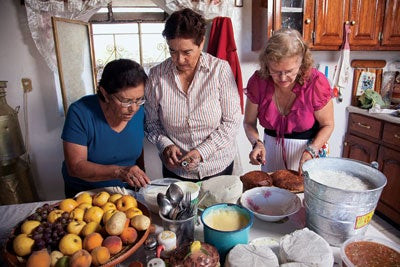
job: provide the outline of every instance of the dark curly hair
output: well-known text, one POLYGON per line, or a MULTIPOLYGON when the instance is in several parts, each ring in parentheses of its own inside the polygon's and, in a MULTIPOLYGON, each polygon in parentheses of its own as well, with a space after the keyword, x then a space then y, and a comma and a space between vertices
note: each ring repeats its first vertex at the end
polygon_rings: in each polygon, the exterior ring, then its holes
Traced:
MULTIPOLYGON (((141 84, 145 85, 148 77, 141 65, 134 61, 129 59, 118 59, 110 62, 106 65, 103 71, 99 84, 108 94, 114 94, 122 90, 126 87, 136 87, 141 84)), ((97 94, 102 101, 106 101, 103 95, 99 89, 97 89, 97 94)))
POLYGON ((305 79, 307 79, 313 64, 312 54, 307 44, 303 39, 301 35, 298 31, 294 29, 282 28, 274 33, 268 41, 265 48, 261 53, 259 57, 260 67, 259 73, 261 77, 268 78, 270 75, 268 67, 268 62, 279 62, 283 59, 295 56, 298 56, 302 58, 302 60, 299 72, 297 76, 297 81, 301 84, 303 84, 305 79))
POLYGON ((199 14, 188 8, 186 8, 172 13, 165 23, 165 27, 162 34, 167 40, 175 39, 176 38, 193 39, 195 44, 198 46, 200 45, 204 38, 206 30, 206 22, 204 18, 199 14))

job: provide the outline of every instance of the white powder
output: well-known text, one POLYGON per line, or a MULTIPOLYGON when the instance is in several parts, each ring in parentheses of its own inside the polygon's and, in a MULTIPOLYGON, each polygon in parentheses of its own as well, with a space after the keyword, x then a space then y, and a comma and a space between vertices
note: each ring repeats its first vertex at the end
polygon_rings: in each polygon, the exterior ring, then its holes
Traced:
POLYGON ((313 170, 309 172, 309 176, 312 180, 330 187, 347 190, 358 191, 368 190, 374 188, 369 182, 354 176, 348 174, 342 171, 322 170, 313 170))

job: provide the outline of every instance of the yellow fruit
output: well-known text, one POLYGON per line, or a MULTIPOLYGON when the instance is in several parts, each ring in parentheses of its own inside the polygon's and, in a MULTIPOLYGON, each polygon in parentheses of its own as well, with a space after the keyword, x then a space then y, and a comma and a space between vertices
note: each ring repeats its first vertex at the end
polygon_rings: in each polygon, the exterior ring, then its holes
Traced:
POLYGON ((92 199, 91 195, 87 192, 83 192, 76 197, 76 202, 79 204, 77 205, 84 203, 86 203, 92 205, 92 199))
POLYGON ((51 211, 48 216, 47 219, 48 222, 53 223, 55 222, 57 218, 61 217, 64 212, 63 210, 56 209, 52 211, 51 211))
POLYGON ((131 226, 133 226, 136 230, 141 231, 146 230, 150 225, 150 218, 144 215, 136 215, 138 216, 134 216, 131 220, 131 226))
POLYGON ((78 207, 76 208, 72 211, 70 213, 70 218, 74 219, 72 220, 82 221, 83 219, 83 218, 85 211, 82 209, 78 207))
POLYGON ((101 227, 99 223, 95 222, 88 222, 83 228, 81 232, 81 235, 86 236, 92 233, 97 232, 101 230, 101 227))
POLYGON ((27 235, 31 234, 31 233, 35 228, 41 224, 39 221, 32 220, 28 220, 23 223, 21 227, 21 231, 23 234, 27 234, 27 235))
POLYGON ((107 221, 111 218, 111 216, 117 212, 119 211, 117 210, 109 210, 105 212, 102 219, 104 225, 105 225, 107 221))
POLYGON ((122 195, 118 193, 111 195, 108 201, 114 203, 115 205, 115 203, 118 199, 122 197, 122 195))
POLYGON ((30 254, 32 250, 32 248, 34 244, 34 240, 30 238, 29 238, 27 234, 19 234, 13 241, 13 248, 15 253, 19 256, 25 256, 30 254))
POLYGON ((127 218, 124 212, 121 212, 119 211, 114 214, 111 217, 106 223, 105 228, 106 232, 111 235, 119 235, 123 232, 125 224, 127 218))
POLYGON ((190 252, 193 253, 199 251, 201 249, 201 245, 200 241, 196 241, 198 240, 195 241, 194 240, 190 246, 190 252))
POLYGON ((107 192, 103 191, 98 193, 93 197, 92 205, 98 206, 100 207, 107 203, 110 196, 111 195, 107 192))
POLYGON ((77 208, 83 209, 85 211, 91 207, 92 207, 92 204, 86 203, 82 203, 80 204, 79 204, 77 208))
POLYGON ((88 222, 92 222, 93 221, 99 223, 101 222, 102 217, 104 213, 104 212, 101 208, 97 206, 93 206, 86 211, 84 215, 84 221, 88 222))
POLYGON ((68 234, 63 237, 62 238, 59 243, 59 250, 65 255, 69 255, 69 256, 73 254, 77 251, 81 249, 82 249, 82 241, 80 237, 78 235, 74 234, 68 234))
POLYGON ((82 230, 86 224, 86 222, 82 221, 71 221, 67 226, 67 232, 73 234, 80 235, 80 234, 82 230))
POLYGON ((131 208, 126 211, 125 212, 127 216, 127 218, 131 219, 132 218, 137 215, 141 215, 143 214, 141 210, 139 208, 135 207, 133 208, 131 208))
POLYGON ((125 195, 123 196, 117 200, 116 205, 118 210, 124 212, 131 208, 136 207, 137 207, 137 202, 135 198, 133 196, 129 195, 125 195))
POLYGON ((105 212, 109 210, 116 210, 116 206, 115 204, 111 202, 108 202, 102 206, 103 211, 105 212))
POLYGON ((67 198, 67 199, 62 200, 59 205, 59 209, 64 210, 62 211, 70 212, 75 209, 78 205, 78 204, 75 200, 71 198, 67 198))

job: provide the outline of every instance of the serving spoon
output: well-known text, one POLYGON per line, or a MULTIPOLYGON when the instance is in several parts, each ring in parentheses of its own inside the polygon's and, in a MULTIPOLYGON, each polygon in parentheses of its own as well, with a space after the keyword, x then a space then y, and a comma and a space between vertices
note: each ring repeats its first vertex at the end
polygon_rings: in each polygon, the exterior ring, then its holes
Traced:
POLYGON ((168 187, 168 188, 166 192, 166 196, 174 207, 178 205, 182 200, 184 196, 184 194, 181 188, 177 185, 173 183, 168 187))
POLYGON ((173 206, 168 198, 162 193, 158 193, 157 196, 157 201, 159 208, 160 212, 162 215, 167 217, 172 209, 173 209, 173 206))

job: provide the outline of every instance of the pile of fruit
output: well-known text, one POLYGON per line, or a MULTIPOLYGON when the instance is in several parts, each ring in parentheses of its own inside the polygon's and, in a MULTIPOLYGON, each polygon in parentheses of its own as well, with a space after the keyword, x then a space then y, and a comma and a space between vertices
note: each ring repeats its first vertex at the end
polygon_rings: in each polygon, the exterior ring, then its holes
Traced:
POLYGON ((56 207, 45 204, 28 217, 15 229, 12 244, 13 252, 22 259, 26 261, 26 267, 54 266, 58 267, 69 266, 97 266, 105 264, 116 255, 135 243, 141 231, 147 230, 150 225, 150 219, 139 209, 136 199, 130 195, 113 194, 103 191, 93 196, 86 192, 81 193, 74 199, 70 198, 62 200, 56 207))

